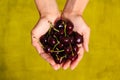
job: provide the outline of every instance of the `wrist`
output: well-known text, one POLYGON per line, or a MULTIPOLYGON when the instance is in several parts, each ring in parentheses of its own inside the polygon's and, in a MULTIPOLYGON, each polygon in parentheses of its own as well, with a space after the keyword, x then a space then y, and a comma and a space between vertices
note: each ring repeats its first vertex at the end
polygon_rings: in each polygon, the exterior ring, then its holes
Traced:
POLYGON ((62 17, 69 18, 71 16, 82 16, 82 14, 77 11, 63 11, 62 16, 62 17))
POLYGON ((44 17, 50 18, 59 17, 60 16, 60 12, 43 12, 45 13, 41 13, 40 16, 42 18, 46 18, 44 17))
POLYGON ((70 15, 82 15, 85 8, 89 0, 67 0, 67 2, 64 9, 63 14, 64 14, 67 15, 65 14, 70 15))
POLYGON ((56 3, 56 0, 52 0, 48 1, 49 0, 35 0, 36 5, 40 15, 40 17, 45 17, 49 15, 54 15, 55 13, 55 15, 59 13, 58 7, 56 3))
POLYGON ((41 16, 40 17, 40 21, 42 19, 46 19, 51 22, 54 23, 55 21, 56 20, 60 18, 60 13, 47 13, 41 16))

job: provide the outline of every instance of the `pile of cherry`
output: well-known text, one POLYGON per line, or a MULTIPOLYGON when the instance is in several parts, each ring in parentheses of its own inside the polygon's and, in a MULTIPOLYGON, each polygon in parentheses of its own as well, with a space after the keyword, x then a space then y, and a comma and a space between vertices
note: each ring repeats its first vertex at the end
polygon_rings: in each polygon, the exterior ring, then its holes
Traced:
POLYGON ((78 44, 84 43, 83 42, 83 36, 78 33, 74 31, 73 32, 74 25, 68 20, 63 20, 62 19, 58 20, 55 24, 56 25, 52 25, 50 22, 51 25, 50 28, 47 33, 43 35, 40 37, 40 41, 43 46, 43 48, 45 52, 46 53, 51 55, 56 63, 59 64, 60 64, 66 61, 66 60, 70 60, 73 61, 77 59, 78 58, 78 54, 77 54, 79 49, 78 44))

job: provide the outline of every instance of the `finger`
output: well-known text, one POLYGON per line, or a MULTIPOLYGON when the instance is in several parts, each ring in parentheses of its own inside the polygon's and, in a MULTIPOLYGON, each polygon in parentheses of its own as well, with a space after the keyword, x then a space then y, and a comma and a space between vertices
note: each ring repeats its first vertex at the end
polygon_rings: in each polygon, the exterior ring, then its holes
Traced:
POLYGON ((43 19, 39 21, 34 28, 31 33, 33 35, 37 37, 35 38, 41 38, 39 37, 43 35, 49 30, 50 26, 50 23, 49 25, 48 20, 43 19))
POLYGON ((53 70, 56 70, 60 69, 61 66, 58 64, 54 65, 50 65, 55 69, 53 70))
POLYGON ((41 57, 46 60, 46 61, 52 65, 56 65, 55 61, 53 59, 49 54, 45 53, 40 53, 41 57))
POLYGON ((76 53, 79 53, 81 47, 83 47, 83 44, 76 45, 78 46, 78 52, 76 53))
POLYGON ((64 66, 62 66, 65 71, 70 65, 71 61, 69 60, 68 60, 62 65, 64 66))
POLYGON ((75 68, 78 64, 82 58, 84 53, 84 49, 82 48, 81 47, 79 51, 80 53, 79 52, 78 57, 75 61, 71 62, 70 69, 71 67, 71 70, 75 69, 75 68))
POLYGON ((39 41, 39 39, 38 39, 34 36, 32 34, 32 44, 36 49, 38 52, 39 53, 43 53, 44 52, 39 41))
POLYGON ((90 31, 89 27, 84 34, 83 32, 83 40, 84 40, 83 44, 85 51, 87 51, 88 53, 89 49, 88 47, 89 41, 90 31))
POLYGON ((52 65, 55 65, 55 63, 53 59, 49 54, 45 53, 44 52, 41 46, 40 47, 41 43, 40 45, 38 38, 37 40, 36 37, 33 36, 32 38, 32 42, 33 46, 34 46, 41 56, 43 58, 52 65))
POLYGON ((60 67, 57 65, 56 64, 51 56, 46 53, 42 52, 42 50, 40 46, 36 45, 35 47, 36 49, 39 53, 43 59, 44 59, 49 63, 50 63, 55 70, 58 70, 60 67))
POLYGON ((79 48, 77 54, 80 54, 83 48, 84 51, 84 48, 82 44, 81 44, 80 48, 78 45, 79 48))

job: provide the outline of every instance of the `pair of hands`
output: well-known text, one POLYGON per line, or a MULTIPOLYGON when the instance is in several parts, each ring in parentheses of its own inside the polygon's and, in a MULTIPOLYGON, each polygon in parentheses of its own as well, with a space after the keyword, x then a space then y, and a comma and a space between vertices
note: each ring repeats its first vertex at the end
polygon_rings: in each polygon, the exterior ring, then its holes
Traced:
POLYGON ((63 69, 67 69, 69 67, 73 70, 78 64, 82 58, 84 54, 84 51, 87 51, 88 53, 88 45, 89 41, 90 29, 83 19, 81 15, 73 14, 62 14, 62 17, 69 20, 74 24, 74 28, 73 30, 78 32, 79 34, 83 35, 83 40, 84 40, 83 44, 79 45, 80 46, 81 46, 78 52, 78 58, 74 61, 72 62, 69 60, 62 64, 56 64, 53 59, 49 54, 45 53, 41 46, 41 43, 39 42, 39 38, 43 35, 49 30, 50 26, 49 22, 47 21, 51 21, 54 25, 54 23, 56 20, 56 19, 60 18, 61 15, 59 14, 50 14, 49 16, 49 14, 46 16, 41 18, 35 26, 32 31, 32 44, 36 49, 42 58, 43 58, 56 70, 58 70, 61 66, 63 69))

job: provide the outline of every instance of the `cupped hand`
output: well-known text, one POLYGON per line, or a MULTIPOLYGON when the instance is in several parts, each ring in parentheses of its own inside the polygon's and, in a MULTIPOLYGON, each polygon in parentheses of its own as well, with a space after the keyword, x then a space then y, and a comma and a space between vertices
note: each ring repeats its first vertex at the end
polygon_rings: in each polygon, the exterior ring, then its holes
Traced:
POLYGON ((83 36, 83 43, 79 45, 77 46, 79 46, 78 57, 75 61, 71 62, 70 60, 67 61, 62 65, 63 69, 67 69, 69 67, 73 70, 78 64, 82 58, 84 54, 84 50, 85 51, 89 52, 88 51, 89 38, 90 34, 90 29, 86 23, 85 22, 82 16, 80 15, 75 14, 69 15, 71 14, 65 14, 67 15, 63 15, 62 17, 71 21, 74 25, 74 29, 73 30, 77 32, 83 36))
POLYGON ((36 49, 41 56, 43 58, 49 63, 50 63, 51 66, 56 70, 60 68, 60 65, 55 63, 55 62, 51 56, 49 54, 45 53, 40 42, 39 43, 39 38, 43 35, 49 30, 50 26, 50 25, 49 21, 53 23, 55 22, 55 20, 60 16, 58 15, 48 15, 50 16, 46 16, 41 18, 40 19, 33 29, 31 34, 32 36, 31 35, 32 40, 32 44, 36 49))

